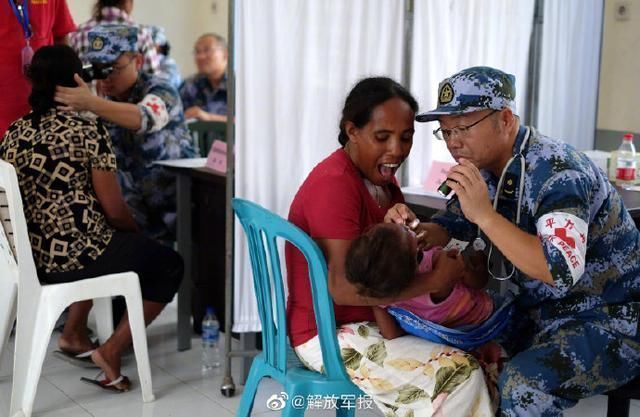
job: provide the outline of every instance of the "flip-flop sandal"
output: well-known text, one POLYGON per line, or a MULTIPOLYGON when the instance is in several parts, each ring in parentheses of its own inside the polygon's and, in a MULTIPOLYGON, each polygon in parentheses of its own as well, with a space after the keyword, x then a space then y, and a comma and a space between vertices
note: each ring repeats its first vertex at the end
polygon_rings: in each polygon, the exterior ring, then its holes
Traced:
POLYGON ((77 354, 59 349, 54 351, 52 355, 72 365, 84 368, 100 368, 91 360, 91 355, 94 351, 94 349, 84 352, 77 354))
POLYGON ((98 378, 105 373, 101 371, 94 379, 83 377, 80 378, 81 381, 101 388, 115 393, 123 393, 129 391, 131 387, 130 379, 126 376, 120 375, 119 377, 112 381, 106 378, 101 380, 98 378), (124 386, 117 386, 122 385, 124 386))

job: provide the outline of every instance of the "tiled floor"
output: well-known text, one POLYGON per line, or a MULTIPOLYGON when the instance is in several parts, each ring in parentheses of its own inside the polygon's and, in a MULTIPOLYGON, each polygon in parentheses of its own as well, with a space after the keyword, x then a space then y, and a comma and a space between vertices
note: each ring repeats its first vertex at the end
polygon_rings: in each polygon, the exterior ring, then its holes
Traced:
MULTIPOLYGON (((176 352, 175 347, 175 306, 170 304, 160 317, 147 329, 153 378, 153 388, 157 399, 154 403, 142 404, 134 359, 129 359, 123 370, 132 380, 135 385, 133 391, 123 394, 113 394, 80 382, 80 376, 94 377, 95 372, 74 367, 53 357, 49 354, 46 358, 35 401, 34 416, 43 417, 111 417, 130 416, 153 417, 221 417, 234 416, 239 403, 242 388, 239 384, 238 363, 233 364, 234 378, 237 385, 236 395, 229 399, 220 394, 221 376, 217 375, 203 377, 200 371, 200 351, 197 337, 193 339, 194 348, 185 352, 176 352)), ((13 349, 11 345, 0 367, 0 417, 8 417, 11 385, 10 366, 13 349)), ((564 415, 572 417, 605 417, 606 397, 595 397, 584 401, 564 415)), ((270 380, 264 380, 254 404, 253 415, 268 417, 277 416, 279 412, 270 411, 265 405, 268 397, 281 391, 281 386, 270 380)), ((378 410, 364 410, 356 412, 357 417, 383 416, 378 410)), ((307 412, 307 416, 321 417, 336 415, 329 410, 307 412)), ((633 402, 631 413, 633 417, 640 417, 640 405, 633 402)), ((54 333, 49 349, 49 353, 55 348, 58 334, 54 333)))

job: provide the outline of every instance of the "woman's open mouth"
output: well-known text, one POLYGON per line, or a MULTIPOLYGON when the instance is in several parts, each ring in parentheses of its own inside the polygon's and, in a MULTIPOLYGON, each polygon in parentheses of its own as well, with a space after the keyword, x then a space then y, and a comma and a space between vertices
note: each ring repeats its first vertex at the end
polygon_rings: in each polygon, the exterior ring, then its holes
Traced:
POLYGON ((399 163, 386 163, 378 165, 378 170, 381 175, 381 176, 386 179, 384 180, 391 181, 396 172, 400 165, 399 163))

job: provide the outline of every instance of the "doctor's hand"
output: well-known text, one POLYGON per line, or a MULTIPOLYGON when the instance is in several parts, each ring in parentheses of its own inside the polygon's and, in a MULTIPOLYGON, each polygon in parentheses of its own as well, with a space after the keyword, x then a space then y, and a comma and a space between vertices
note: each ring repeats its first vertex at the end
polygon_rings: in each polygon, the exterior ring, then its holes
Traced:
POLYGON ((397 203, 389 209, 385 215, 384 220, 385 223, 392 223, 407 225, 410 229, 414 230, 419 221, 416 216, 410 208, 406 205, 401 203, 397 203))
POLYGON ((57 106, 58 110, 69 111, 92 111, 92 105, 95 99, 99 99, 91 91, 89 87, 78 74, 74 74, 74 79, 77 83, 77 87, 69 87, 57 86, 55 91, 54 100, 62 105, 57 106))
POLYGON ((460 203, 461 208, 466 219, 478 225, 481 220, 494 213, 493 207, 489 198, 487 186, 477 167, 476 167, 469 161, 463 158, 459 158, 459 165, 453 167, 450 171, 447 177, 447 183, 456 193, 460 203))
POLYGON ((384 218, 384 223, 394 223, 403 225, 414 232, 416 235, 418 250, 428 249, 430 247, 425 239, 425 231, 422 229, 420 221, 412 210, 409 209, 405 204, 397 203, 388 210, 384 218))

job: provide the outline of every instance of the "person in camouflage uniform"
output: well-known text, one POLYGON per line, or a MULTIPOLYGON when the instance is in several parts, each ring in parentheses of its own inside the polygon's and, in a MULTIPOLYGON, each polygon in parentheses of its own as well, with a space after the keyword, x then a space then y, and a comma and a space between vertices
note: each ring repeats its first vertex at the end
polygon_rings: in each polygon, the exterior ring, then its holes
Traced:
POLYGON ((179 90, 180 95, 185 107, 185 118, 190 119, 195 119, 203 121, 226 121, 227 111, 227 79, 228 49, 226 41, 222 36, 214 33, 206 33, 198 38, 194 46, 194 56, 198 73, 185 79, 179 90))
MULTIPOLYGON (((444 141, 458 165, 449 171, 447 183, 456 193, 445 209, 417 227, 424 232, 427 246, 445 245, 451 237, 468 242, 483 240, 489 258, 488 268, 492 276, 502 279, 510 278, 518 292, 516 318, 501 340, 511 356, 501 373, 498 383, 501 394, 501 413, 505 416, 562 416, 562 410, 573 406, 580 399, 609 391, 624 384, 640 374, 640 336, 637 331, 640 307, 640 234, 617 192, 604 173, 583 154, 561 141, 544 136, 531 127, 522 126, 515 112, 515 77, 489 67, 474 67, 462 71, 444 80, 438 88, 438 108, 415 117, 420 122, 439 121, 441 127, 433 133, 444 141)), ((395 221, 410 221, 415 217, 404 205, 388 216, 395 221)), ((477 250, 483 250, 481 242, 476 242, 477 250)))
POLYGON ((155 26, 149 26, 156 49, 159 56, 159 64, 157 72, 155 75, 168 81, 177 91, 182 83, 182 80, 178 66, 176 62, 169 54, 171 48, 164 29, 163 27, 153 25, 155 26))
POLYGON ((94 95, 80 77, 75 77, 79 87, 73 88, 57 87, 56 100, 64 105, 64 109, 92 112, 104 119, 109 128, 117 158, 119 182, 128 205, 132 208, 136 221, 147 235, 161 241, 174 241, 175 229, 175 204, 176 198, 175 177, 160 166, 154 165, 154 161, 194 157, 196 153, 192 140, 184 123, 183 108, 178 92, 165 80, 151 76, 141 71, 142 57, 136 50, 137 28, 123 25, 102 25, 89 32, 90 49, 86 56, 93 64, 113 66, 113 71, 105 80, 101 80, 98 87, 107 97, 103 98, 94 95))

